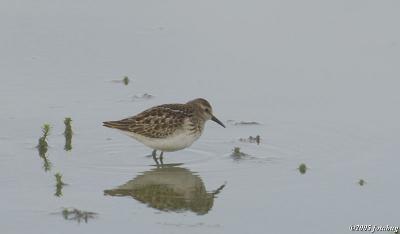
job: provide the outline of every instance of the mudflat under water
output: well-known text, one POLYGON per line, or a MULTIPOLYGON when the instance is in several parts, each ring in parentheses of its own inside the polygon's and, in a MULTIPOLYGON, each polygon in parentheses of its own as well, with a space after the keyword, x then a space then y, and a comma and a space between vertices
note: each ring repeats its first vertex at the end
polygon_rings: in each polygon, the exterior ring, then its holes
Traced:
POLYGON ((1 109, 0 154, 0 233, 97 233, 124 232, 147 233, 347 233, 351 224, 362 224, 399 226, 399 141, 400 137, 399 50, 400 33, 397 29, 399 2, 347 1, 324 2, 312 1, 271 1, 267 3, 241 3, 205 1, 194 3, 173 1, 140 3, 99 1, 61 2, 2 1, 0 9, 0 105, 1 109), (118 119, 133 115, 154 105, 187 101, 198 97, 207 98, 213 106, 215 115, 227 125, 226 130, 213 122, 207 123, 203 136, 188 149, 165 154, 164 167, 157 167, 150 156, 151 150, 117 131, 102 127, 102 121, 118 119), (46 122, 51 125, 47 152, 40 156, 36 146, 42 134, 41 128, 46 122), (66 144, 64 120, 71 116, 73 133, 70 145, 66 144), (63 185, 57 183, 55 173, 61 173, 63 185), (258 135, 261 139, 259 144, 247 140, 258 135), (120 81, 127 75, 130 81, 127 85, 120 81), (236 146, 241 150, 233 154, 236 146))

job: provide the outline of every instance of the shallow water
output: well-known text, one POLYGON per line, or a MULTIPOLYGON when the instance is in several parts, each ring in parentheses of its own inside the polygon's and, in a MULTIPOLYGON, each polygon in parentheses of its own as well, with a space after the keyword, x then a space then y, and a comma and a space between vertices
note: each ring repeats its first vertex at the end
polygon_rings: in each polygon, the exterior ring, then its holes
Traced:
POLYGON ((2 187, 0 218, 1 233, 108 233, 116 231, 150 233, 347 233, 351 224, 399 225, 398 180, 399 175, 400 97, 398 93, 400 69, 398 65, 400 32, 394 29, 399 21, 398 2, 344 1, 333 2, 303 1, 256 3, 210 2, 192 3, 175 1, 136 3, 129 2, 83 1, 76 3, 13 1, 2 1, 0 9, 0 81, 1 130, 0 135, 0 183, 2 187), (132 115, 157 104, 187 101, 197 97, 207 98, 213 106, 215 115, 227 125, 226 130, 213 122, 208 123, 202 137, 188 149, 165 154, 165 168, 157 167, 149 155, 151 150, 114 130, 102 127, 102 121, 118 119, 132 115), (45 157, 40 157, 36 147, 44 122, 52 126, 48 141, 49 147, 45 157), (64 120, 71 116, 73 132, 71 150, 65 151, 64 120), (57 197, 55 173, 60 173, 65 184, 57 197), (257 134, 262 138, 259 145, 241 140, 257 134), (232 156, 234 147, 240 147, 241 156, 232 156), (303 162, 308 167, 303 175, 298 169, 303 162), (127 75, 131 81, 126 85, 121 81, 127 75), (261 124, 235 124, 243 121, 261 124), (360 179, 366 181, 362 187, 359 183, 360 179))

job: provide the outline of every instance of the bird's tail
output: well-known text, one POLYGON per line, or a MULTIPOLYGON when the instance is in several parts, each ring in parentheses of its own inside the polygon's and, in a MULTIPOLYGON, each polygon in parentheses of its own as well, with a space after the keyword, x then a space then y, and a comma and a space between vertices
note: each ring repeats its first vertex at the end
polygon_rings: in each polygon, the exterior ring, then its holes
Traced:
POLYGON ((119 129, 123 128, 125 126, 119 121, 105 121, 104 123, 103 121, 103 126, 110 128, 114 128, 119 129))

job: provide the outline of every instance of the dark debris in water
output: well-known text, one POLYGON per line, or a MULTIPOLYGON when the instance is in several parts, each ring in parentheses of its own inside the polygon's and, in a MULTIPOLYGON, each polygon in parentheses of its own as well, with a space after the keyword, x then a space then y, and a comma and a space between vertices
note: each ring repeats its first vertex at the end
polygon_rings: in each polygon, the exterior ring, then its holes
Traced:
POLYGON ((228 120, 227 122, 232 125, 237 126, 248 126, 257 125, 261 125, 261 123, 253 121, 242 121, 228 120))
POLYGON ((237 125, 260 125, 260 123, 254 121, 250 122, 241 121, 234 124, 237 125))
POLYGON ((253 143, 257 143, 258 146, 260 144, 260 140, 261 140, 259 135, 258 135, 254 137, 252 136, 247 137, 249 138, 240 138, 239 141, 244 142, 253 143))
POLYGON ((83 222, 88 223, 89 220, 92 219, 96 218, 98 215, 97 213, 93 212, 83 211, 78 209, 72 208, 64 208, 61 212, 61 214, 65 220, 70 220, 75 221, 79 223, 83 222))
POLYGON ((154 96, 150 94, 146 93, 145 93, 141 95, 134 95, 132 98, 133 101, 142 100, 149 100, 154 98, 154 96))

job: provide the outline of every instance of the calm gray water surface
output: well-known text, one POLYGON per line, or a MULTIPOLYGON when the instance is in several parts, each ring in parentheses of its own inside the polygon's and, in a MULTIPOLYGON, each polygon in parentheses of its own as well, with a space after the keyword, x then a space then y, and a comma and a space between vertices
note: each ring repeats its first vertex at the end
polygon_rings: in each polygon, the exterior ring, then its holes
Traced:
POLYGON ((272 1, 264 2, 200 1, 148 1, 144 2, 120 1, 4 1, 0 2, 0 108, 0 182, 1 186, 0 233, 108 233, 112 232, 165 233, 348 233, 350 224, 399 225, 399 138, 400 33, 398 29, 400 1, 272 1), (227 124, 226 130, 210 122, 201 138, 189 149, 166 154, 167 168, 155 168, 148 148, 118 132, 102 127, 100 122, 130 116, 154 105, 175 102, 184 102, 197 97, 205 97, 212 103, 216 116, 227 124), (52 126, 46 158, 51 164, 47 173, 36 147, 44 122, 52 126), (64 117, 71 117, 74 132, 71 151, 64 151, 64 117), (77 214, 61 214, 64 208, 97 213, 86 220, 77 214), (60 196, 56 196, 56 172, 62 173, 65 185, 60 196), (261 135, 261 144, 242 142, 238 139, 261 135), (238 158, 230 156, 235 146, 248 155, 238 158), (256 121, 261 125, 234 125, 235 121, 256 121), (120 80, 127 75, 131 81, 128 86, 114 81, 120 80), (304 162, 309 169, 302 175, 297 169, 304 162), (150 99, 140 99, 146 93, 155 96, 150 99), (358 184, 360 178, 366 182, 363 187, 358 184))

